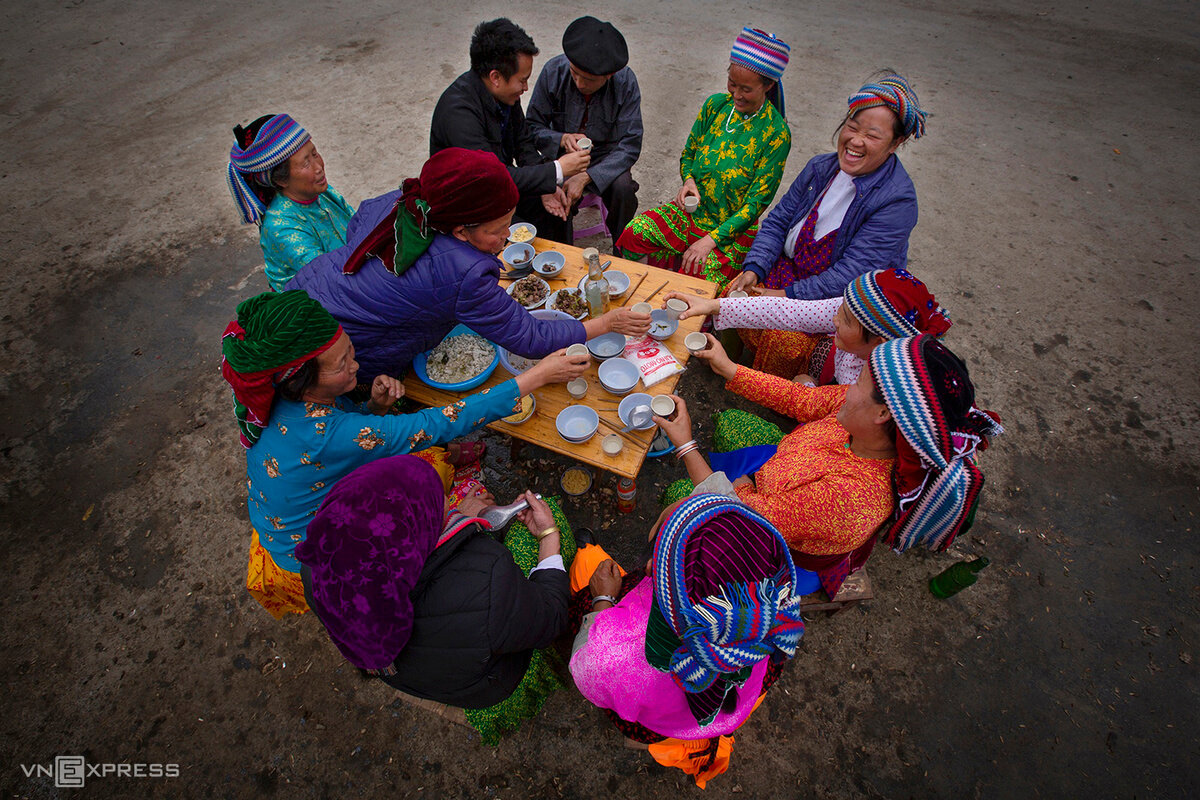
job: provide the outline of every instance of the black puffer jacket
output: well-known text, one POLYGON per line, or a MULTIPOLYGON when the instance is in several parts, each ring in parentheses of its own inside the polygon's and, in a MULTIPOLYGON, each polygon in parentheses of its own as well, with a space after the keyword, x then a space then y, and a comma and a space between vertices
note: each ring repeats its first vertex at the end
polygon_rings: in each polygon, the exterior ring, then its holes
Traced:
MULTIPOLYGON (((431 553, 411 594, 414 616, 411 638, 394 663, 396 674, 382 678, 395 688, 415 696, 464 708, 487 708, 505 699, 514 691, 528 667, 533 649, 546 647, 564 631, 567 621, 567 607, 570 591, 567 573, 556 569, 537 570, 528 580, 514 561, 511 553, 478 525, 470 525, 431 553)), ((310 596, 310 572, 306 565, 302 571, 306 596, 310 596)))

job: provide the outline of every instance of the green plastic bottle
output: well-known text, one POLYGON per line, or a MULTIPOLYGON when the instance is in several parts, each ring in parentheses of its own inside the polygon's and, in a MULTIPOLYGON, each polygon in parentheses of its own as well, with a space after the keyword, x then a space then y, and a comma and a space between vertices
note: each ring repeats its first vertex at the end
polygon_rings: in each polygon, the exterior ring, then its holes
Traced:
POLYGON ((981 557, 970 561, 958 562, 932 578, 929 583, 930 589, 933 595, 941 599, 946 599, 973 584, 977 581, 979 572, 990 564, 988 557, 981 557))

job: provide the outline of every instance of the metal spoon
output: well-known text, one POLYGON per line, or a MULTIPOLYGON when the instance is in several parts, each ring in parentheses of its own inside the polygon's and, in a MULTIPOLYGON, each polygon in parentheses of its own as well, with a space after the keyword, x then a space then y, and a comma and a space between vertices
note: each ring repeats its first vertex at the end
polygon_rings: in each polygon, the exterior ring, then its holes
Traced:
POLYGON ((642 428, 652 420, 652 409, 647 405, 642 404, 634 407, 629 414, 630 422, 622 430, 622 432, 628 432, 632 431, 636 428, 642 428))
MULTIPOLYGON (((506 506, 490 506, 481 513, 480 517, 488 523, 493 531, 498 531, 507 526, 518 513, 528 507, 528 501, 523 498, 506 506)), ((535 494, 539 500, 543 497, 539 494, 535 494)))

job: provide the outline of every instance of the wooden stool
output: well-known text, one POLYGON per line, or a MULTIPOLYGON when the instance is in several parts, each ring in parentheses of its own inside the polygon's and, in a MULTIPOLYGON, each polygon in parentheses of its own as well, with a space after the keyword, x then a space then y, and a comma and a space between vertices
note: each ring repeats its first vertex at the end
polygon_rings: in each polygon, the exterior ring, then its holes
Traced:
POLYGON ((825 611, 832 615, 851 607, 864 600, 868 600, 874 597, 873 588, 864 566, 846 578, 839 590, 834 598, 828 599, 824 592, 817 592, 802 599, 801 612, 807 612, 825 611))
POLYGON ((471 727, 467 720, 463 709, 420 698, 398 691, 396 693, 399 699, 408 704, 429 711, 446 720, 463 726, 471 727))

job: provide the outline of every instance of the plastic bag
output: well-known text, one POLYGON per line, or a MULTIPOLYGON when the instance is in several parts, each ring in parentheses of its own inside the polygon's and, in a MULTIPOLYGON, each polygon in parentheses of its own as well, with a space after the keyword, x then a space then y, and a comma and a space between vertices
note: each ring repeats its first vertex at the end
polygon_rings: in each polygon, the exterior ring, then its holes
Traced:
POLYGON ((684 370, 684 368, 664 344, 647 335, 641 338, 627 341, 624 351, 624 358, 638 367, 644 386, 648 388, 661 381, 684 370))

